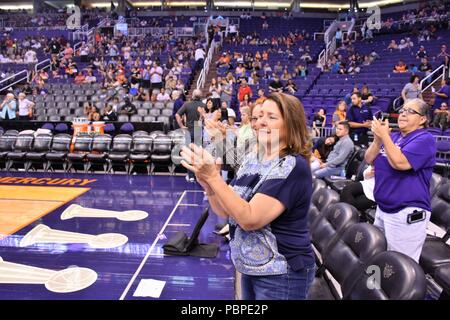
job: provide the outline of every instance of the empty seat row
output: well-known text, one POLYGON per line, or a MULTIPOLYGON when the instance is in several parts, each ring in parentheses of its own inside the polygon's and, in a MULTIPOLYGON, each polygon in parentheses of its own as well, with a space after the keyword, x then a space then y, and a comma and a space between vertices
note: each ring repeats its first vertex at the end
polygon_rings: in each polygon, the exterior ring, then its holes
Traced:
POLYGON ((93 137, 89 136, 78 136, 72 142, 72 137, 67 134, 58 134, 54 136, 50 134, 30 135, 0 135, 0 167, 8 171, 14 168, 22 167, 27 171, 31 169, 37 170, 41 168, 45 171, 52 170, 59 165, 66 171, 77 170, 81 166, 85 172, 93 171, 97 166, 102 166, 105 173, 114 171, 118 167, 125 168, 125 172, 132 173, 137 166, 144 166, 148 174, 153 173, 157 166, 163 166, 172 174, 180 162, 179 150, 185 142, 185 136, 179 133, 173 133, 166 135, 161 132, 156 132, 151 134, 141 131, 137 131, 133 135, 123 134, 112 137, 106 134, 93 137))

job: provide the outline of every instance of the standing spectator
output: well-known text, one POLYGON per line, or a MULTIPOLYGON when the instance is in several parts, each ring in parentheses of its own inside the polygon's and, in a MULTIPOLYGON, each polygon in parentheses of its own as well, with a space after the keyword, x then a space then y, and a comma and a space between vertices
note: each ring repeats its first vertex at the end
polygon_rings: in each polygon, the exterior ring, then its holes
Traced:
POLYGON ((160 66, 160 63, 157 61, 156 60, 153 64, 152 68, 151 68, 149 73, 150 77, 151 86, 151 90, 157 89, 161 89, 163 84, 162 81, 163 70, 160 66))
MULTIPOLYGON (((183 129, 187 129, 190 135, 191 143, 195 143, 197 145, 202 145, 202 132, 201 123, 199 123, 200 118, 200 114, 198 111, 198 107, 204 108, 205 106, 201 100, 202 98, 202 94, 201 90, 195 89, 192 94, 192 101, 186 102, 183 105, 177 112, 175 116, 179 127, 183 129), (185 120, 183 121, 183 116, 185 116, 185 120)), ((189 170, 186 179, 190 182, 195 182, 195 175, 189 170)))
POLYGON ((361 95, 358 91, 351 96, 352 105, 346 114, 349 125, 351 129, 350 134, 352 138, 356 145, 363 146, 361 145, 368 146, 368 136, 367 132, 371 126, 371 121, 373 117, 372 111, 369 106, 363 105, 361 95))
POLYGON ((430 180, 436 161, 435 155, 436 151, 435 138, 426 130, 427 122, 428 105, 421 99, 408 100, 400 112, 398 123, 399 131, 391 134, 389 129, 388 120, 384 122, 374 119, 371 127, 374 134, 374 140, 366 152, 365 157, 366 163, 374 165, 375 175, 375 183, 374 196, 377 206, 374 225, 383 231, 387 239, 388 249, 403 253, 418 262, 426 236, 426 228, 431 214, 430 180))
POLYGON ((241 84, 238 91, 238 101, 240 102, 244 101, 244 96, 247 95, 251 98, 253 94, 252 90, 248 85, 246 80, 242 78, 241 83, 241 84))
POLYGON ((64 51, 64 58, 67 60, 72 59, 74 51, 73 50, 71 47, 70 43, 67 43, 65 48, 64 51))
POLYGON ((332 127, 335 128, 337 124, 338 123, 342 121, 346 120, 346 114, 347 106, 345 102, 346 101, 341 100, 336 107, 336 109, 333 114, 332 117, 332 127))
POLYGON ((25 93, 21 92, 18 96, 18 114, 19 120, 28 120, 32 119, 33 114, 33 110, 35 103, 27 99, 25 93))
POLYGON ((343 34, 340 28, 338 28, 335 35, 336 41, 336 48, 338 49, 342 46, 343 34))
POLYGON ((206 54, 202 47, 198 47, 195 51, 195 71, 198 71, 202 69, 203 67, 204 61, 206 54))
POLYGON ((440 90, 436 92, 433 92, 433 93, 435 97, 435 101, 433 107, 433 109, 438 109, 443 104, 441 103, 446 103, 448 106, 450 103, 450 78, 447 79, 442 81, 442 86, 440 90))
POLYGON ((275 136, 261 134, 258 138, 259 148, 271 145, 273 149, 262 152, 263 161, 254 153, 250 153, 244 159, 231 188, 221 176, 220 168, 215 165, 214 158, 202 148, 183 148, 182 156, 184 160, 183 165, 189 170, 194 171, 200 184, 204 189, 214 212, 221 217, 229 219, 231 240, 230 244, 233 263, 241 276, 242 298, 246 300, 285 299, 306 299, 315 273, 314 255, 311 247, 307 219, 307 213, 311 196, 311 186, 312 182, 308 162, 310 155, 305 117, 298 99, 291 96, 280 94, 274 94, 264 102, 259 122, 263 131, 278 130, 282 132, 279 141, 271 141, 275 136), (205 161, 197 161, 202 153, 205 161), (261 253, 249 256, 250 251, 261 253))
POLYGON ((221 98, 221 94, 222 88, 220 82, 219 84, 216 78, 212 78, 210 87, 209 88, 209 93, 211 93, 211 98, 215 108, 219 108, 220 106, 221 98))
POLYGON ((221 103, 225 102, 227 103, 227 107, 229 107, 231 106, 231 102, 233 91, 233 85, 224 77, 223 79, 222 77, 221 95, 220 97, 221 103))
POLYGON ((410 79, 410 82, 405 85, 401 93, 403 99, 405 103, 409 100, 415 99, 419 98, 422 99, 422 95, 420 87, 420 77, 416 75, 412 75, 410 79))
POLYGON ((320 137, 320 129, 325 127, 326 125, 326 114, 324 109, 322 108, 321 107, 315 115, 314 114, 313 124, 313 128, 315 132, 317 137, 320 137))
POLYGON ((0 119, 3 120, 12 120, 16 119, 16 110, 17 106, 15 98, 13 93, 8 93, 5 97, 4 101, 0 104, 0 119))

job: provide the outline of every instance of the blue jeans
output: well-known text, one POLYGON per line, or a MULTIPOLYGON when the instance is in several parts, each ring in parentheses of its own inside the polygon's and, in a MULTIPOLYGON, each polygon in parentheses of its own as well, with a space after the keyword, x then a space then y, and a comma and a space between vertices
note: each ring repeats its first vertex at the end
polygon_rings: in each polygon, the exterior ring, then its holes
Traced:
POLYGON ((316 178, 322 178, 329 177, 333 175, 340 175, 341 171, 342 171, 343 167, 338 167, 334 168, 330 167, 325 167, 325 168, 314 171, 313 174, 316 178))
POLYGON ((242 298, 244 300, 304 300, 307 298, 309 289, 315 277, 316 267, 314 264, 298 271, 294 271, 288 266, 288 274, 268 276, 253 276, 242 274, 241 282, 242 298))

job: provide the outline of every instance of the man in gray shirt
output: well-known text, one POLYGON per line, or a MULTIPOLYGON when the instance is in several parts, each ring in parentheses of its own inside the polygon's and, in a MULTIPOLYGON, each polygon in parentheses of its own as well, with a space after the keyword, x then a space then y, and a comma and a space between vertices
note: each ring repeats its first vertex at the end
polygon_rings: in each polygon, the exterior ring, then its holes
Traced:
MULTIPOLYGON (((185 102, 181 108, 177 112, 175 116, 178 124, 181 129, 187 129, 189 133, 190 137, 190 142, 198 145, 202 145, 202 128, 200 120, 200 114, 198 110, 200 108, 205 108, 205 104, 201 101, 202 93, 200 89, 195 89, 192 94, 192 101, 185 102), (183 122, 183 116, 185 116, 185 125, 183 122)), ((188 171, 187 180, 191 182, 195 182, 195 176, 192 172, 188 171)))
POLYGON ((229 109, 232 98, 233 88, 233 87, 231 83, 224 77, 223 79, 222 77, 222 89, 221 96, 220 98, 221 102, 226 102, 229 109))
POLYGON ((347 121, 342 121, 337 124, 336 129, 336 136, 339 137, 339 140, 336 144, 331 152, 328 156, 325 163, 321 164, 319 169, 313 172, 314 176, 317 178, 321 178, 328 177, 334 175, 339 175, 340 173, 345 167, 350 157, 354 150, 354 144, 349 135, 349 125, 347 121))

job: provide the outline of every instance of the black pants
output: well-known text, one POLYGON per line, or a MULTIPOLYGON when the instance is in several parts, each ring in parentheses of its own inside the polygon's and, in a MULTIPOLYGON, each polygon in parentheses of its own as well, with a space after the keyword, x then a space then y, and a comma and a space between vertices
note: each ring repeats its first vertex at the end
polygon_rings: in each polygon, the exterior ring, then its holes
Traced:
POLYGON ((364 193, 362 185, 360 182, 353 182, 348 185, 342 190, 340 198, 341 202, 345 202, 352 205, 360 211, 364 211, 374 206, 376 203, 367 198, 364 193))
POLYGON ((368 141, 369 141, 367 133, 358 133, 360 134, 351 133, 350 136, 353 141, 355 145, 359 146, 363 146, 368 147, 368 141), (354 138, 357 137, 357 139, 354 138))

